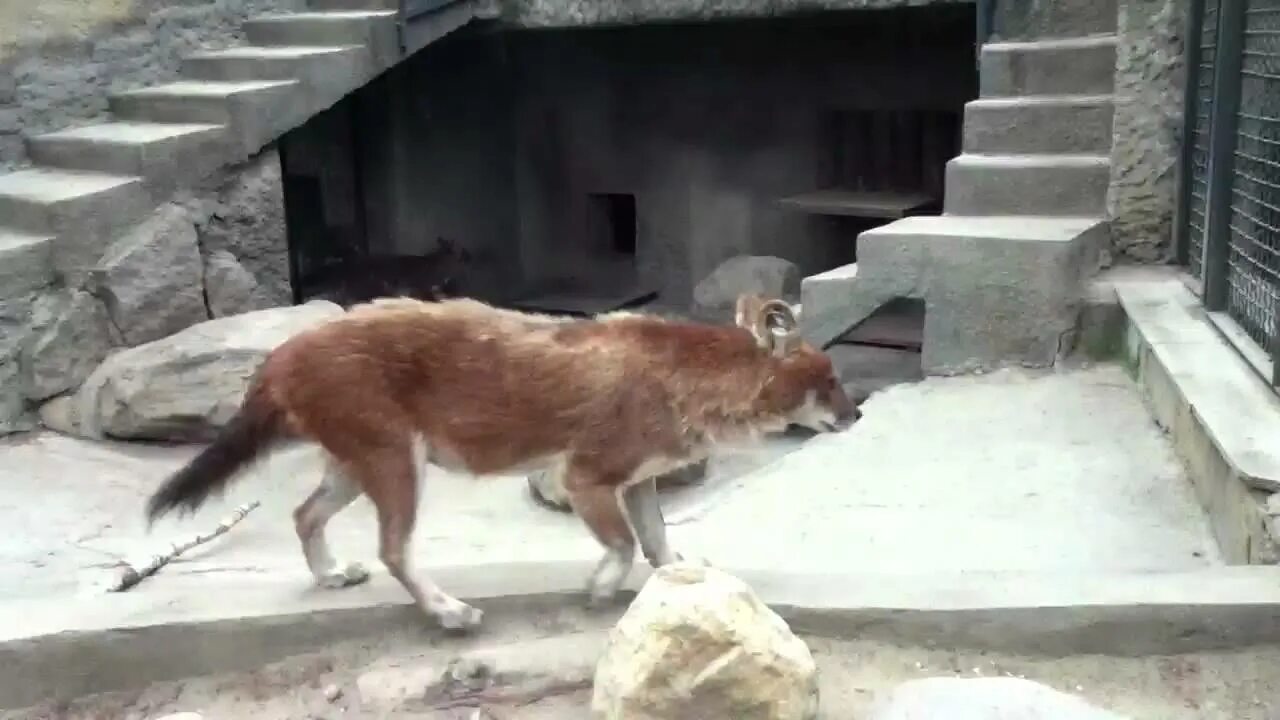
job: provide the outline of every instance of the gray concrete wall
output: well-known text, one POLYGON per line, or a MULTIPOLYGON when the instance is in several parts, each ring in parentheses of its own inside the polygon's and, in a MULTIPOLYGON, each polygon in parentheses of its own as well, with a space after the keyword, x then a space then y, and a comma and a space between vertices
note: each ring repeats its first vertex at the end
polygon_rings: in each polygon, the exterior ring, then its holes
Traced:
POLYGON ((634 193, 637 205, 637 259, 643 280, 673 302, 687 301, 693 285, 726 258, 743 253, 774 254, 797 262, 807 274, 850 260, 854 234, 833 232, 834 222, 779 207, 778 198, 823 187, 832 149, 823 142, 824 113, 835 109, 905 107, 959 109, 976 94, 972 11, 968 7, 927 11, 828 15, 815 22, 739 23, 520 33, 510 35, 510 63, 516 75, 516 156, 522 261, 527 276, 537 280, 584 261, 586 202, 590 193, 634 193), (899 23, 929 29, 916 46, 903 46, 899 23))
POLYGON ((1108 210, 1113 222, 1113 255, 1120 261, 1155 263, 1167 261, 1173 254, 1172 237, 1176 169, 1179 151, 1186 72, 1183 53, 1187 3, 1183 0, 1119 0, 1115 119, 1108 210))
POLYGON ((0 173, 27 163, 23 135, 42 133, 106 118, 108 93, 169 81, 176 77, 181 56, 200 49, 230 46, 241 38, 241 22, 248 16, 264 12, 305 7, 305 0, 185 0, 176 3, 159 0, 9 0, 0 4, 0 173))

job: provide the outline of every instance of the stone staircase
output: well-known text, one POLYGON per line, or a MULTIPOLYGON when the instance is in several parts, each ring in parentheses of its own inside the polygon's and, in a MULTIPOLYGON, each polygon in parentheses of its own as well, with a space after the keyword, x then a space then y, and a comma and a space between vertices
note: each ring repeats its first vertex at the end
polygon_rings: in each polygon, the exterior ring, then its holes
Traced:
MULTIPOLYGON (((388 8, 389 0, 313 0, 310 11, 254 17, 244 24, 247 46, 194 54, 184 59, 178 81, 120 93, 110 97, 111 121, 28 138, 32 167, 0 176, 0 435, 24 412, 23 384, 17 380, 18 353, 35 298, 42 293, 79 289, 114 238, 146 217, 184 188, 193 186, 220 168, 238 164, 404 58, 398 10, 388 8)), ((428 19, 434 39, 473 19, 472 0, 441 4, 428 19)))
POLYGON ((1110 233, 1105 218, 1110 169, 1116 41, 1114 1, 1064 0, 1018 3, 1010 32, 980 49, 980 97, 966 105, 962 154, 948 163, 942 216, 910 217, 860 234, 857 263, 806 278, 802 284, 802 328, 809 341, 825 345, 868 317, 889 300, 900 297, 923 300, 926 310, 921 364, 927 374, 949 374, 1011 365, 1048 366, 1070 349, 1086 281, 1095 271, 1110 233))

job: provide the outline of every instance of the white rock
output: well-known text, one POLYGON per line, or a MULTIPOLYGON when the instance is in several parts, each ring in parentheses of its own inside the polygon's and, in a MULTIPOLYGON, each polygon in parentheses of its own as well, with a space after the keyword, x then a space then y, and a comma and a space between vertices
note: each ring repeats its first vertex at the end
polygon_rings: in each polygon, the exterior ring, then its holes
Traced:
POLYGON ((156 718, 156 720, 202 720, 202 715, 194 712, 179 712, 156 718))
POLYGON ((254 277, 228 250, 214 250, 204 260, 204 279, 207 302, 210 313, 215 318, 255 311, 272 307, 274 303, 262 290, 254 277))
POLYGON ((731 321, 737 299, 741 294, 752 293, 771 298, 799 299, 801 276, 799 268, 794 264, 784 259, 772 256, 753 256, 743 255, 727 259, 694 288, 694 314, 699 318, 724 322, 731 321))
POLYGON ((1126 720, 1123 716, 1098 708, 1079 698, 1029 680, 1010 677, 971 678, 937 677, 905 682, 896 688, 872 710, 869 720, 1126 720))
POLYGON ((656 570, 612 632, 595 676, 592 703, 594 716, 608 720, 692 720, 696 718, 732 718, 744 720, 811 720, 818 715, 817 667, 805 643, 793 634, 781 618, 761 602, 746 583, 720 570, 681 562, 656 570))
POLYGON ((114 324, 126 345, 133 346, 160 339, 209 318, 203 294, 203 266, 198 247, 196 229, 186 209, 170 203, 157 210, 155 214, 113 243, 97 266, 91 271, 89 283, 94 294, 103 300, 114 324))
POLYGON ((214 429, 222 426, 235 414, 251 379, 268 353, 293 335, 343 314, 340 305, 321 301, 291 307, 277 308, 203 322, 169 337, 110 355, 90 376, 75 395, 77 424, 81 433, 91 437, 109 436, 125 439, 186 440, 208 439, 214 429))
POLYGON ((43 400, 75 388, 88 376, 116 345, 107 312, 101 302, 87 292, 75 291, 67 294, 49 297, 51 317, 39 327, 28 351, 27 362, 31 370, 30 400, 43 400))

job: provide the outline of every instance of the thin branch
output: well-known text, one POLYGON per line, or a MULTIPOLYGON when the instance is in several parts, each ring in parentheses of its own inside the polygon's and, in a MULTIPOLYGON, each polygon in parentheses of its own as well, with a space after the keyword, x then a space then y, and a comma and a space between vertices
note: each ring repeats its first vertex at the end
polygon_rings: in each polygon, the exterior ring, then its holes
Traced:
POLYGON ((120 575, 116 582, 108 588, 108 592, 123 592, 132 588, 190 549, 209 542, 226 533, 260 505, 260 501, 254 501, 242 505, 222 520, 214 530, 204 535, 197 535, 183 543, 174 543, 167 553, 153 556, 146 566, 136 569, 127 563, 122 563, 120 575))

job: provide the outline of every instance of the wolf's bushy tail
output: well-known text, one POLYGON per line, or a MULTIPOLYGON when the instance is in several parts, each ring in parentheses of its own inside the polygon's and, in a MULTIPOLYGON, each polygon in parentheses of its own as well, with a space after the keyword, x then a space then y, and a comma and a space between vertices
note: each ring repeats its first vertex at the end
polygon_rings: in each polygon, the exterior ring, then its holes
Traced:
POLYGON ((212 495, 222 492, 231 482, 238 471, 282 439, 282 414, 268 395, 258 387, 254 387, 237 413, 219 433, 214 441, 183 467, 167 479, 148 501, 146 515, 149 524, 172 510, 179 509, 185 514, 196 510, 212 495))

